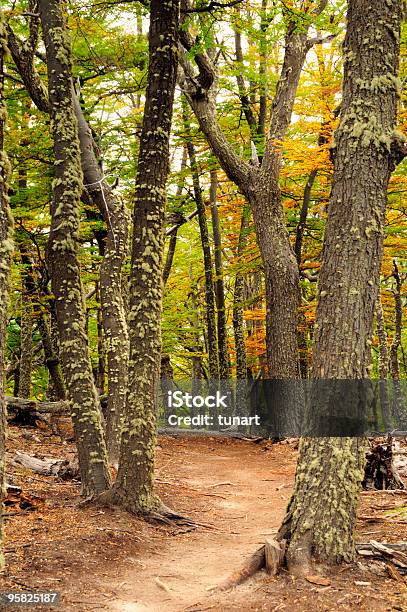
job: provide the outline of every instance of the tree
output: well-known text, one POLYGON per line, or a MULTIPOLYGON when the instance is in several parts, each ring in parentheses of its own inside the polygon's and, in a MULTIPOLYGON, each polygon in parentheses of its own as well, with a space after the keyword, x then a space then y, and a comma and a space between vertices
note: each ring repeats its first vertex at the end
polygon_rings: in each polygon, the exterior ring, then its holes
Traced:
MULTIPOLYGON (((313 351, 312 376, 317 379, 364 379, 369 377, 374 308, 376 303, 383 249, 383 230, 390 174, 405 154, 405 145, 395 129, 397 101, 401 82, 397 79, 399 58, 401 1, 371 2, 367 8, 365 0, 349 0, 346 37, 344 44, 344 79, 340 123, 334 138, 334 174, 324 241, 322 264, 320 274, 313 351)), ((294 491, 279 537, 288 540, 287 562, 294 571, 307 572, 315 559, 333 563, 352 560, 354 553, 353 530, 360 487, 363 476, 365 444, 362 438, 306 438, 301 441, 294 491)))
POLYGON ((186 106, 184 104, 183 111, 184 127, 187 140, 187 148, 192 176, 195 202, 197 207, 205 274, 205 293, 207 345, 209 378, 215 381, 219 378, 219 359, 216 320, 215 295, 214 291, 213 270, 212 258, 208 227, 204 200, 200 183, 199 171, 196 156, 195 146, 192 140, 191 129, 186 106))
POLYGON ((54 143, 55 165, 55 174, 51 212, 52 217, 48 247, 48 264, 50 269, 52 290, 54 294, 60 346, 60 356, 70 402, 77 446, 83 495, 90 496, 100 493, 109 487, 110 481, 106 450, 101 423, 98 397, 93 378, 85 329, 84 305, 77 251, 80 200, 83 186, 77 123, 73 107, 70 44, 59 0, 40 0, 39 7, 47 57, 49 92, 49 103, 54 143))
POLYGON ((10 170, 8 159, 4 150, 4 127, 6 116, 6 107, 4 101, 4 59, 7 49, 7 40, 3 14, 0 10, 0 569, 4 566, 3 541, 3 498, 5 494, 5 449, 6 427, 6 407, 4 393, 5 371, 4 355, 6 340, 6 332, 8 300, 9 275, 11 264, 11 256, 13 251, 12 234, 12 222, 8 198, 8 185, 10 170))
MULTIPOLYGON (((286 26, 284 59, 272 106, 267 140, 261 164, 253 141, 254 153, 251 165, 237 154, 223 133, 217 120, 213 86, 216 76, 215 67, 208 54, 196 46, 192 37, 184 27, 181 31, 181 39, 185 50, 193 55, 200 74, 196 74, 185 54, 182 61, 183 73, 180 84, 197 118, 200 127, 224 171, 250 202, 264 268, 266 292, 266 312, 267 334, 266 339, 269 374, 271 378, 293 379, 299 376, 298 360, 297 327, 299 300, 299 272, 293 249, 287 231, 279 184, 281 161, 281 144, 285 137, 290 123, 296 92, 304 62, 309 49, 320 40, 307 38, 312 17, 318 16, 326 6, 326 0, 321 0, 316 7, 312 2, 304 2, 301 10, 287 10, 284 16, 286 26)), ((185 0, 183 6, 186 11, 190 4, 185 0)), ((247 99, 243 106, 247 116, 247 99)), ((244 94, 240 85, 240 98, 244 94)), ((253 116, 247 122, 253 123, 253 116)), ((236 59, 241 61, 241 53, 236 59)))
MULTIPOLYGON (((73 92, 74 111, 78 126, 82 170, 85 182, 84 187, 83 198, 92 201, 99 210, 106 224, 106 236, 103 240, 104 255, 100 270, 100 290, 103 327, 107 346, 108 386, 108 400, 106 414, 106 439, 110 460, 115 462, 118 458, 121 420, 124 410, 127 381, 128 349, 128 334, 121 280, 122 266, 128 251, 128 232, 129 220, 126 206, 122 199, 114 194, 103 173, 101 161, 98 157, 98 149, 80 103, 78 92, 73 92)), ((10 45, 10 50, 18 71, 31 98, 39 110, 49 113, 50 111, 46 88, 42 82, 34 63, 35 50, 37 42, 38 27, 35 9, 37 0, 32 0, 33 14, 30 18, 30 35, 25 45, 16 35, 9 24, 7 28, 10 45)))
POLYGON ((130 280, 129 315, 130 354, 128 391, 122 438, 118 476, 113 488, 102 499, 115 503, 131 511, 143 514, 150 514, 160 509, 160 502, 154 492, 153 483, 154 459, 156 436, 156 394, 158 389, 160 372, 163 253, 166 192, 166 184, 169 168, 169 143, 178 61, 178 40, 179 0, 169 0, 163 4, 158 0, 152 0, 150 13, 148 82, 139 153, 135 201, 133 220, 133 235, 130 280))

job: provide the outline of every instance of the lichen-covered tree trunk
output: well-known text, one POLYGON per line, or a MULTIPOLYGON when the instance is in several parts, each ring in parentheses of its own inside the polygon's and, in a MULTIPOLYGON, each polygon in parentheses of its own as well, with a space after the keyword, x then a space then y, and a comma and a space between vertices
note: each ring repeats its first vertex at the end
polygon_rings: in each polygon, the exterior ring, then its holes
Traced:
POLYGON ((5 492, 5 450, 6 428, 6 406, 4 394, 5 372, 4 354, 5 348, 8 299, 9 279, 13 246, 12 239, 12 222, 8 199, 8 180, 10 172, 10 166, 4 148, 4 127, 6 116, 6 109, 4 101, 4 60, 7 42, 2 12, 0 10, 0 571, 3 567, 5 561, 3 551, 3 500, 5 492))
MULTIPOLYGON (((376 303, 382 254, 383 228, 389 178, 395 163, 393 152, 397 137, 395 132, 396 102, 400 85, 397 76, 399 51, 401 0, 369 3, 368 11, 364 0, 349 0, 346 37, 344 44, 344 81, 340 124, 335 134, 334 175, 324 242, 322 264, 320 274, 314 340, 312 374, 316 379, 363 379, 369 376, 374 308, 376 303)), ((289 539, 287 561, 294 571, 309 571, 309 565, 316 559, 333 563, 352 560, 354 553, 353 530, 357 508, 358 494, 363 476, 365 445, 361 438, 304 438, 301 443, 294 491, 280 535, 289 539)))
MULTIPOLYGON (((128 355, 128 337, 121 280, 121 272, 122 264, 127 252, 128 217, 125 205, 113 192, 104 177, 95 154, 95 145, 91 132, 76 95, 72 89, 74 109, 78 125, 81 153, 81 161, 86 191, 100 211, 107 225, 106 253, 101 266, 101 293, 103 322, 107 343, 107 356, 109 381, 108 388, 108 405, 106 435, 111 459, 117 458, 120 433, 120 416, 124 410, 128 355)), ((42 112, 50 112, 46 89, 34 65, 34 49, 22 42, 8 25, 11 54, 21 77, 33 101, 42 112)))
POLYGON ((217 203, 217 170, 211 170, 210 175, 211 179, 210 188, 210 202, 214 244, 214 260, 216 277, 215 280, 215 293, 217 309, 217 332, 219 363, 219 376, 221 380, 227 380, 229 372, 229 365, 227 335, 227 328, 224 283, 223 272, 221 231, 217 203))
POLYGON ((50 109, 56 162, 53 198, 51 209, 52 220, 47 254, 55 303, 60 345, 60 356, 72 412, 80 469, 83 495, 89 496, 103 492, 110 484, 110 479, 97 394, 93 378, 85 329, 84 303, 77 255, 80 199, 83 187, 77 123, 73 109, 70 44, 62 13, 62 4, 57 0, 40 0, 39 5, 47 58, 50 109))
POLYGON ((153 483, 154 459, 156 439, 156 424, 157 394, 159 383, 161 340, 162 279, 166 185, 169 168, 169 143, 178 60, 178 40, 179 0, 167 0, 164 4, 158 0, 152 0, 150 16, 148 81, 139 156, 133 224, 134 224, 131 261, 129 323, 130 350, 128 391, 121 445, 119 468, 116 482, 107 499, 137 513, 148 514, 158 509, 160 504, 154 492, 153 483))
POLYGON ((106 441, 110 462, 117 462, 119 455, 121 425, 125 407, 127 384, 129 349, 129 342, 126 315, 122 292, 122 266, 128 250, 128 236, 129 216, 124 203, 112 190, 105 179, 95 153, 93 137, 89 126, 84 116, 77 96, 73 93, 75 113, 78 123, 81 154, 81 161, 86 190, 102 214, 107 227, 107 234, 104 255, 100 270, 100 290, 102 317, 107 359, 108 381, 108 400, 106 414, 106 441))

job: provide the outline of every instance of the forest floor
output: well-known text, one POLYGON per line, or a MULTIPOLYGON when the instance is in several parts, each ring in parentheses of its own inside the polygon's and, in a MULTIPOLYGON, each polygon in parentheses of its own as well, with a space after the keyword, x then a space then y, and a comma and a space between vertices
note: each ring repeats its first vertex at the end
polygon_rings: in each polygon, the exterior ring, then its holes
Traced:
MULTIPOLYGON (((79 504, 79 483, 58 481, 55 477, 40 476, 22 468, 10 468, 9 481, 23 488, 23 494, 9 498, 6 535, 7 569, 0 576, 0 591, 57 591, 61 593, 60 609, 68 611, 109 610, 119 612, 186 612, 236 610, 284 610, 291 612, 340 610, 407 611, 407 582, 391 573, 383 563, 364 561, 324 574, 323 585, 290 576, 284 571, 276 578, 269 577, 263 572, 232 591, 214 594, 209 590, 240 567, 243 561, 277 530, 291 492, 296 462, 296 443, 251 442, 240 440, 205 438, 195 439, 162 437, 157 452, 157 487, 164 503, 202 524, 197 530, 148 523, 122 511, 79 504)), ((372 539, 387 542, 407 541, 407 492, 363 492, 359 513, 357 539, 366 543, 372 539)), ((74 446, 42 430, 12 427, 9 436, 9 458, 18 450, 39 456, 74 458, 74 446)), ((16 609, 47 610, 51 608, 21 606, 16 609)))

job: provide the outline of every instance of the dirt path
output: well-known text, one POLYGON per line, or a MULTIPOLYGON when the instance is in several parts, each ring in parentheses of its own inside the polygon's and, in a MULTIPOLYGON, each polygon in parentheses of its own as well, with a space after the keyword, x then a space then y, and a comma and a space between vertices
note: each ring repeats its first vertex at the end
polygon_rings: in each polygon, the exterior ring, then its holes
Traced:
MULTIPOLYGON (((403 578, 390 573, 385 563, 358 560, 356 564, 327 569, 323 585, 304 579, 296 579, 284 570, 276 578, 267 577, 263 571, 238 588, 219 594, 212 594, 207 589, 217 584, 241 566, 243 560, 279 527, 289 497, 295 470, 296 453, 294 445, 264 441, 257 444, 244 441, 205 438, 196 440, 162 437, 157 450, 157 488, 163 503, 201 523, 211 524, 212 528, 201 527, 194 531, 147 522, 119 509, 80 503, 79 483, 74 481, 62 482, 52 477, 39 477, 20 467, 11 468, 8 478, 23 489, 21 496, 11 496, 7 503, 6 540, 6 570, 0 574, 0 591, 56 591, 60 593, 62 612, 91 612, 109 610, 113 612, 235 612, 276 611, 294 612, 361 611, 372 612, 407 611, 407 583, 403 578)), ((405 514, 407 491, 372 491, 362 493, 357 530, 358 541, 366 542, 373 537, 382 542, 407 542, 405 514)), ((63 445, 37 430, 35 434, 11 428, 8 440, 9 460, 17 449, 34 455, 73 458, 76 452, 72 444, 63 445)), ((34 607, 30 612, 49 612, 50 608, 34 607)))
MULTIPOLYGON (((208 597, 208 587, 215 585, 240 566, 245 556, 261 544, 264 537, 275 532, 283 515, 290 492, 290 481, 294 472, 293 452, 289 453, 285 463, 281 460, 284 447, 263 446, 263 450, 250 443, 228 445, 225 455, 221 444, 198 443, 195 450, 185 450, 184 465, 171 466, 171 476, 169 480, 177 485, 162 485, 163 490, 170 495, 172 490, 183 490, 196 498, 200 505, 198 512, 191 508, 191 515, 198 520, 216 525, 214 530, 201 529, 197 531, 174 536, 171 540, 164 541, 157 555, 144 559, 145 569, 135 562, 136 566, 127 571, 118 584, 111 586, 121 594, 119 598, 111 602, 109 609, 122 612, 155 611, 164 610, 168 612, 179 611, 208 597)), ((165 479, 160 472, 159 481, 165 479)))

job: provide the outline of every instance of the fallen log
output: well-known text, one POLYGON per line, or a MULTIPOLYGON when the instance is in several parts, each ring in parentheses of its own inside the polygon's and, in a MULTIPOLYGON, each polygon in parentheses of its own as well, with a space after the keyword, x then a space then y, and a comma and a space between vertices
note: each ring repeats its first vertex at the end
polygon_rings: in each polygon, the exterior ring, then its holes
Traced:
POLYGON ((264 438, 257 436, 252 436, 231 430, 217 431, 219 430, 195 429, 186 429, 171 427, 161 427, 157 429, 159 435, 177 438, 178 437, 204 437, 229 438, 244 440, 252 442, 261 442, 264 438))
POLYGON ((372 540, 368 543, 360 543, 356 545, 356 550, 358 554, 366 558, 384 561, 388 564, 390 562, 397 567, 398 572, 403 575, 407 574, 407 555, 405 551, 407 551, 407 543, 383 543, 372 540))
MULTIPOLYGON (((50 402, 52 401, 45 401, 41 402, 34 400, 8 396, 5 397, 7 408, 10 410, 20 410, 35 411, 41 414, 66 415, 70 414, 69 402, 65 400, 50 402)), ((107 402, 107 396, 100 396, 101 405, 107 402)))
POLYGON ((79 468, 77 463, 59 459, 52 458, 44 459, 40 459, 23 452, 17 451, 13 458, 11 459, 10 464, 16 467, 24 467, 36 473, 47 476, 55 476, 63 480, 79 479, 79 468))
MULTIPOLYGON (((36 421, 43 421, 48 422, 44 415, 59 416, 70 416, 70 406, 68 401, 62 400, 53 402, 49 401, 44 401, 40 402, 35 400, 20 398, 18 397, 6 396, 6 404, 9 419, 17 424, 34 425, 35 427, 36 421)), ((100 396, 100 402, 102 411, 107 402, 107 396, 100 396)))

